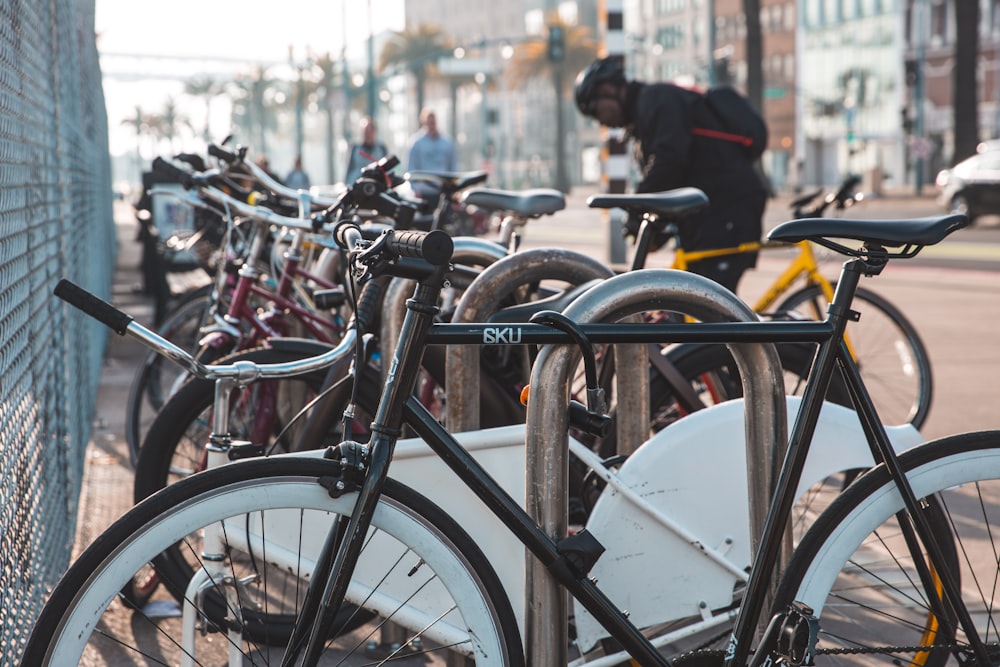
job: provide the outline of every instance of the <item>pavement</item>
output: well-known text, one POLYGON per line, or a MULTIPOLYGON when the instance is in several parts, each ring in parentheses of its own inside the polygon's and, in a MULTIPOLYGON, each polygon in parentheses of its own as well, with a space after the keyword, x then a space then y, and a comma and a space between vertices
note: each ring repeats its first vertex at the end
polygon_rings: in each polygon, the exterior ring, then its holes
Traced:
MULTIPOLYGON (((145 355, 145 348, 130 339, 110 333, 100 380, 92 436, 87 448, 84 477, 80 500, 74 556, 89 544, 112 522, 131 507, 133 474, 125 438, 125 408, 135 371, 145 355)), ((114 211, 118 242, 118 253, 110 298, 115 306, 131 315, 140 323, 151 324, 153 317, 153 301, 141 292, 142 276, 140 271, 141 247, 136 238, 138 227, 131 204, 116 200, 114 211)))

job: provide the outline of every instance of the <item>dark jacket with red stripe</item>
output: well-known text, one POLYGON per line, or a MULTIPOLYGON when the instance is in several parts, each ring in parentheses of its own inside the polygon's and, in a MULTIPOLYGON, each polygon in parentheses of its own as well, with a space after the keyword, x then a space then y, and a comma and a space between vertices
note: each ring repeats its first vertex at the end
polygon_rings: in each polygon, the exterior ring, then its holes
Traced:
POLYGON ((689 250, 725 247, 760 239, 762 218, 768 190, 740 145, 732 141, 694 134, 695 127, 721 131, 718 122, 704 105, 701 93, 668 83, 647 84, 630 81, 627 85, 625 106, 626 130, 634 140, 634 151, 641 173, 637 192, 656 192, 687 186, 699 188, 709 197, 710 207, 694 222, 681 226, 681 246, 689 250))

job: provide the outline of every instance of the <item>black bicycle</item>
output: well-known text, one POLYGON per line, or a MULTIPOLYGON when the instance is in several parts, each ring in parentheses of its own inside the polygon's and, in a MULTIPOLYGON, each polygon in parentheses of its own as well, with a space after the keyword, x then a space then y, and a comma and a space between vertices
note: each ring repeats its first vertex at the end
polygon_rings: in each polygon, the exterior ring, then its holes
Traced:
MULTIPOLYGON (((240 660, 266 654, 283 656, 281 664, 316 664, 328 654, 342 655, 359 642, 343 632, 344 610, 367 609, 408 629, 411 642, 425 651, 457 651, 482 664, 523 664, 525 646, 548 665, 569 662, 563 616, 549 619, 553 637, 540 637, 531 621, 523 644, 517 619, 489 561, 456 523, 425 499, 387 477, 403 421, 413 425, 432 450, 538 560, 557 586, 564 587, 613 639, 589 650, 604 654, 621 648, 641 664, 662 665, 677 657, 675 644, 659 647, 649 638, 665 628, 637 628, 622 608, 618 591, 603 591, 588 572, 615 550, 596 533, 548 535, 411 395, 425 345, 496 342, 496 326, 433 324, 438 295, 447 278, 450 240, 445 234, 390 233, 373 243, 363 243, 348 224, 337 235, 351 251, 357 277, 364 279, 403 267, 413 277, 413 257, 423 257, 425 272, 412 296, 368 443, 343 442, 320 458, 278 457, 227 464, 171 486, 131 510, 82 555, 54 592, 32 634, 23 664, 73 664, 116 631, 99 623, 108 605, 135 570, 177 541, 200 553, 203 575, 187 588, 185 608, 209 631, 207 643, 185 633, 179 644, 198 646, 198 660, 222 646, 240 660), (300 610, 286 649, 244 644, 243 610, 264 608, 275 598, 298 600, 300 610), (225 613, 203 609, 205 600, 225 598, 225 613), (220 542, 206 550, 195 536, 209 533, 220 542), (280 564, 283 576, 268 581, 266 564, 280 564)), ((972 532, 989 544, 993 492, 1000 475, 999 433, 962 434, 920 446, 898 457, 892 450, 842 336, 851 314, 850 304, 861 275, 877 275, 891 258, 909 257, 967 223, 963 216, 889 221, 797 220, 774 229, 770 238, 787 241, 812 240, 849 255, 827 321, 671 324, 585 324, 548 314, 543 323, 513 325, 508 344, 572 344, 587 357, 591 343, 706 340, 742 344, 796 340, 818 343, 817 357, 779 474, 754 564, 746 589, 732 590, 736 622, 724 653, 687 653, 690 660, 723 660, 730 664, 807 664, 862 654, 864 661, 993 664, 999 650, 990 600, 995 599, 998 566, 989 549, 962 547, 972 532), (807 533, 785 570, 772 604, 768 595, 794 493, 825 391, 836 368, 843 373, 878 465, 845 490, 807 533), (830 239, 852 239, 863 244, 855 249, 830 239), (754 638, 760 620, 768 621, 760 642, 754 638)), ((128 317, 63 283, 57 292, 114 327, 155 345, 163 344, 128 317)), ((640 279, 661 280, 653 272, 623 274, 604 283, 611 295, 640 279)), ((661 572, 637 572, 643 596, 654 594, 661 572)), ((139 643, 139 652, 151 650, 131 633, 115 640, 116 651, 139 643)))

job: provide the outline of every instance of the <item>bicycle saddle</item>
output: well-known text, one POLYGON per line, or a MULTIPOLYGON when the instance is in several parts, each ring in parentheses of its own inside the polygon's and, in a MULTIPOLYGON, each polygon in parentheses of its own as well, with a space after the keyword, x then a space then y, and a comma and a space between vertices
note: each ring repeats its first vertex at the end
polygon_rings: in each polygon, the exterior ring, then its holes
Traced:
POLYGON ((565 208, 565 196, 557 190, 545 188, 538 188, 519 191, 511 191, 487 188, 476 188, 466 191, 461 198, 462 203, 466 205, 473 205, 489 211, 506 211, 522 217, 537 217, 550 214, 565 208))
POLYGON ((592 208, 620 208, 652 213, 673 220, 680 220, 701 211, 709 205, 708 197, 698 188, 685 187, 657 193, 619 194, 609 194, 593 195, 587 199, 587 205, 592 208))
POLYGON ((535 314, 547 310, 560 312, 580 295, 601 281, 597 280, 591 280, 580 285, 572 286, 557 294, 538 300, 503 308, 490 315, 486 322, 490 323, 509 324, 529 322, 535 314))
MULTIPOLYGON (((923 246, 936 244, 954 231, 967 226, 970 220, 963 213, 908 219, 862 220, 831 218, 810 218, 793 220, 780 224, 769 232, 768 239, 773 241, 794 242, 805 240, 816 242, 831 238, 850 239, 860 241, 866 244, 892 247, 905 246, 923 246)), ((829 247, 833 244, 824 243, 829 247)))
POLYGON ((449 194, 486 181, 488 177, 488 171, 477 170, 468 172, 452 172, 418 171, 408 172, 404 177, 409 181, 420 181, 432 184, 449 194))

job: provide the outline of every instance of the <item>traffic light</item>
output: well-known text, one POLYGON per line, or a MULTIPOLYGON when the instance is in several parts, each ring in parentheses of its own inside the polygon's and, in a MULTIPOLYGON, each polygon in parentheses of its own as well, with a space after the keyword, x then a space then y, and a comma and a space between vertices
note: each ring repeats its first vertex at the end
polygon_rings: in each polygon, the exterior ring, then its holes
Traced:
POLYGON ((550 25, 548 28, 548 36, 547 53, 548 59, 552 62, 560 62, 564 59, 565 51, 565 38, 563 25, 550 25))
POLYGON ((905 134, 909 135, 913 132, 914 122, 909 113, 909 109, 905 106, 901 108, 901 126, 905 134))

